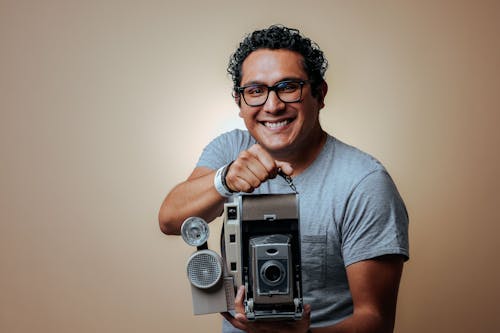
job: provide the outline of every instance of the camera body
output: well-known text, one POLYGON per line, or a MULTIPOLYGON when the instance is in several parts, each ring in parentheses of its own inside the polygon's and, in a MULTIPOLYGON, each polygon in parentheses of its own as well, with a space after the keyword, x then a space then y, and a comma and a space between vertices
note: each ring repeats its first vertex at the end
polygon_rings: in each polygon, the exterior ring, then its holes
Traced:
POLYGON ((234 197, 234 201, 225 204, 223 218, 224 226, 222 244, 223 256, 228 274, 234 278, 235 287, 245 285, 245 310, 248 320, 272 320, 301 319, 303 309, 300 246, 300 230, 298 194, 265 194, 263 195, 239 195, 234 197))

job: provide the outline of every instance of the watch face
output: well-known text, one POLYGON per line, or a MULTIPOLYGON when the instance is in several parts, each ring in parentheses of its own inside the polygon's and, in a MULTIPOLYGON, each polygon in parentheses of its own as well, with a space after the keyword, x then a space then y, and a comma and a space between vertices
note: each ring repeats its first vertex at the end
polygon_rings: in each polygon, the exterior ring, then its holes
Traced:
POLYGON ((190 217, 184 221, 181 227, 181 235, 184 241, 188 244, 192 246, 200 246, 206 243, 208 239, 209 235, 209 228, 207 222, 201 218, 197 217, 190 217))

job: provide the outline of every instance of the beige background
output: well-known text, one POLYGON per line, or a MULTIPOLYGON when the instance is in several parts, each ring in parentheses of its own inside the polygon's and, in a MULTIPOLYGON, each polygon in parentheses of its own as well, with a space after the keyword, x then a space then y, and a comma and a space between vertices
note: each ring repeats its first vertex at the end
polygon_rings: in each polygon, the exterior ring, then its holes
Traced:
MULTIPOLYGON (((245 33, 277 22, 296 27, 318 42, 331 62, 327 75, 330 88, 322 118, 324 127, 339 138, 372 153, 386 164, 406 201, 411 218, 411 261, 406 265, 400 293, 396 333, 500 332, 498 239, 500 234, 499 192, 500 32, 500 1, 28 1, 0 1, 0 332, 217 332, 221 324, 219 315, 191 316, 191 300, 184 268, 191 249, 177 237, 161 235, 157 223, 157 211, 165 193, 190 173, 204 145, 217 134, 241 124, 230 96, 231 81, 225 73, 228 57, 245 33)), ((214 236, 218 225, 212 225, 214 236)))

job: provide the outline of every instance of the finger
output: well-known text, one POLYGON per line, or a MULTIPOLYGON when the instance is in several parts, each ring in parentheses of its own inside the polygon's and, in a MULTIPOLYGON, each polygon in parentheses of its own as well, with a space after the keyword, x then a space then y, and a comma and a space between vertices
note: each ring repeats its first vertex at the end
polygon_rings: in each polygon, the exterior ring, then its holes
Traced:
POLYGON ((236 191, 237 192, 252 193, 255 189, 255 188, 259 186, 254 186, 251 184, 245 179, 241 177, 237 176, 232 178, 225 181, 229 185, 230 182, 230 188, 236 191))
POLYGON ((305 304, 304 307, 304 311, 308 313, 309 316, 311 312, 311 305, 309 304, 305 304))
POLYGON ((259 160, 259 161, 266 170, 268 175, 268 178, 275 178, 278 167, 274 159, 263 147, 258 144, 255 144, 248 150, 255 158, 259 160))
POLYGON ((310 320, 311 310, 311 305, 309 304, 305 304, 304 306, 303 319, 307 320, 308 321, 310 320))
POLYGON ((240 322, 240 323, 245 324, 249 321, 248 320, 246 316, 242 313, 236 313, 234 317, 236 317, 234 318, 240 322))
POLYGON ((240 321, 236 318, 232 316, 229 312, 221 312, 221 315, 234 327, 241 330, 246 330, 247 328, 247 327, 244 323, 240 321))
POLYGON ((243 285, 238 288, 237 293, 235 297, 235 312, 244 314, 245 313, 244 304, 244 300, 245 288, 243 285))
POLYGON ((235 318, 233 316, 230 312, 220 312, 220 313, 225 319, 229 321, 235 318))
POLYGON ((245 192, 249 193, 253 191, 260 184, 260 180, 246 167, 246 163, 244 163, 237 159, 233 163, 227 173, 225 179, 228 187, 236 192, 245 192))
POLYGON ((286 175, 290 176, 293 174, 294 170, 290 163, 282 161, 276 161, 276 163, 277 167, 283 171, 286 175))
POLYGON ((255 163, 248 164, 247 167, 251 174, 255 176, 257 179, 259 183, 258 185, 263 182, 270 178, 270 173, 266 168, 260 161, 256 161, 255 163))
POLYGON ((306 327, 306 328, 310 328, 311 322, 311 305, 309 304, 305 304, 304 306, 302 320, 301 318, 302 325, 306 327))
POLYGON ((238 157, 230 166, 226 175, 226 184, 232 189, 241 192, 250 192, 257 187, 268 178, 268 172, 262 164, 259 159, 247 151, 242 151, 238 157))
POLYGON ((247 319, 245 315, 244 304, 244 300, 245 288, 244 286, 240 286, 237 291, 235 298, 235 313, 234 317, 230 315, 223 315, 233 326, 239 329, 243 330, 247 330, 247 319))

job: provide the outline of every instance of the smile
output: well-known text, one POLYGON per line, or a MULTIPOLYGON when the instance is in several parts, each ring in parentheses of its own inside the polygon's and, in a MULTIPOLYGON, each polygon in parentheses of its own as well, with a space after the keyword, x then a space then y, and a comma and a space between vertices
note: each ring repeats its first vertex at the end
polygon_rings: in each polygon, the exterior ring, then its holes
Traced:
POLYGON ((270 129, 279 129, 284 127, 290 123, 292 121, 288 119, 289 120, 285 120, 277 122, 271 122, 267 121, 263 122, 264 126, 265 126, 270 129))

